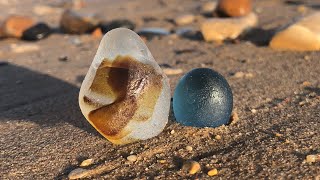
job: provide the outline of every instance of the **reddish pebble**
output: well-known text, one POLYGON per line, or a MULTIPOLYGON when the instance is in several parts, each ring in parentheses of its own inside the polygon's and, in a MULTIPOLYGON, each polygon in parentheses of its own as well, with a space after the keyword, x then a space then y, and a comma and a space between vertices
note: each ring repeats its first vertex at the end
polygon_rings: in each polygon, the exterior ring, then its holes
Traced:
POLYGON ((217 10, 219 14, 226 16, 233 17, 237 17, 247 15, 251 12, 252 8, 252 4, 251 0, 220 0, 218 4, 218 6, 217 10))
POLYGON ((103 34, 100 28, 97 28, 91 33, 94 38, 100 38, 104 35, 103 34))
POLYGON ((31 18, 22 16, 12 15, 7 18, 2 25, 2 30, 4 35, 8 37, 12 37, 21 38, 23 34, 24 31, 31 27, 35 24, 35 21, 31 18))

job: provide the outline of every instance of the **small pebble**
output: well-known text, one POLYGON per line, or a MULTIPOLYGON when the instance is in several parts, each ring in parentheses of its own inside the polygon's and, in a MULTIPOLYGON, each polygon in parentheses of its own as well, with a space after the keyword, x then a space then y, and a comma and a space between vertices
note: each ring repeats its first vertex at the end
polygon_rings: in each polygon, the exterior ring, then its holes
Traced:
POLYGON ((94 160, 91 158, 89 159, 87 159, 83 161, 82 162, 80 165, 80 167, 91 166, 89 165, 93 164, 94 160))
POLYGON ((152 27, 148 28, 144 28, 137 32, 138 34, 139 35, 144 37, 148 39, 149 40, 153 38, 154 37, 158 36, 158 37, 170 35, 170 33, 167 29, 161 28, 152 27))
POLYGON ((131 155, 127 157, 127 160, 131 162, 133 162, 137 161, 137 156, 135 155, 131 155))
POLYGON ((201 28, 201 32, 205 41, 210 42, 214 41, 218 43, 222 43, 225 39, 228 39, 233 40, 237 38, 244 32, 246 32, 256 26, 258 22, 258 18, 256 14, 252 13, 242 17, 222 18, 209 18, 202 23, 201 28))
POLYGON ((184 163, 182 169, 187 172, 191 175, 195 174, 201 170, 201 167, 199 163, 195 161, 188 161, 184 163))
POLYGON ((178 17, 174 19, 175 23, 178 25, 186 25, 191 23, 194 22, 195 18, 195 16, 191 14, 187 14, 179 16, 178 17))
POLYGON ((183 73, 183 70, 179 68, 178 69, 174 68, 163 68, 163 72, 168 75, 175 75, 183 73))
POLYGON ((234 75, 234 77, 239 78, 249 78, 253 77, 253 74, 251 73, 245 73, 241 71, 240 72, 236 72, 234 75))
POLYGON ((68 61, 68 56, 61 56, 57 59, 59 59, 59 61, 63 61, 64 62, 68 61))
POLYGON ((35 22, 32 18, 24 16, 11 15, 13 16, 9 16, 7 19, 6 18, 2 24, 2 30, 6 37, 10 37, 21 38, 23 34, 24 31, 31 27, 35 24, 35 22))
POLYGON ((217 6, 217 2, 215 1, 211 1, 204 3, 201 7, 201 11, 206 14, 213 13, 213 12, 216 8, 217 6))
POLYGON ((235 76, 233 77, 240 78, 244 77, 244 73, 242 72, 237 72, 233 75, 235 76))
POLYGON ((214 176, 218 174, 218 170, 215 168, 210 170, 209 170, 207 174, 209 175, 207 176, 214 176))
POLYGON ((303 5, 300 5, 297 7, 297 11, 300 13, 306 13, 307 11, 307 7, 303 5))
POLYGON ((174 134, 175 132, 175 130, 171 130, 170 134, 174 134))
POLYGON ((311 82, 307 81, 305 81, 301 84, 305 87, 307 87, 312 85, 311 82))
POLYGON ((251 111, 253 114, 257 113, 257 110, 255 109, 251 109, 251 111))
POLYGON ((100 38, 104 35, 103 34, 101 30, 101 28, 97 28, 90 34, 95 38, 100 38))
POLYGON ((194 149, 190 146, 186 146, 186 150, 188 151, 192 151, 194 149))
POLYGON ((87 176, 87 170, 86 170, 82 168, 78 168, 76 169, 75 169, 69 173, 68 178, 71 179, 78 179, 83 178, 87 176))
POLYGON ((304 57, 305 60, 310 60, 311 58, 311 57, 307 55, 305 56, 304 57))
POLYGON ((310 163, 314 163, 315 162, 320 161, 320 155, 316 155, 315 154, 311 155, 307 155, 306 158, 306 162, 310 163))
POLYGON ((217 9, 218 13, 222 15, 222 16, 237 17, 247 15, 252 11, 252 4, 251 0, 220 0, 218 4, 217 9))
POLYGON ((275 133, 275 136, 278 137, 282 137, 283 135, 279 133, 275 133))
POLYGON ((216 135, 215 138, 216 140, 220 140, 221 138, 221 136, 220 135, 216 135))
POLYGON ((22 38, 23 40, 34 41, 46 38, 48 36, 51 34, 51 29, 47 24, 43 23, 39 23, 29 28, 23 32, 22 38))
POLYGON ((239 117, 237 113, 238 112, 232 112, 230 119, 230 123, 232 124, 236 123, 239 119, 239 117))
POLYGON ((159 160, 159 162, 163 164, 167 162, 166 160, 159 160))
POLYGON ((61 17, 60 22, 60 26, 62 30, 66 33, 73 34, 81 34, 93 31, 97 26, 99 24, 99 20, 95 14, 88 14, 77 12, 69 9, 65 11, 64 12, 61 17))

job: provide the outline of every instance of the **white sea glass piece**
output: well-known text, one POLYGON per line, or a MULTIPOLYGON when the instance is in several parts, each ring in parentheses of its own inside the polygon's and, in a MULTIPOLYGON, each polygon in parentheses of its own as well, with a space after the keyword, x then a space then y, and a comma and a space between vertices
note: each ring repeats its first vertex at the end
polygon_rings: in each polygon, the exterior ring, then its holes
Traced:
POLYGON ((170 89, 168 79, 152 56, 148 48, 137 34, 129 29, 122 28, 118 28, 108 32, 102 39, 98 48, 97 52, 81 86, 79 97, 79 102, 80 108, 84 116, 91 124, 98 131, 106 138, 113 143, 118 144, 125 144, 140 140, 144 140, 158 135, 164 128, 168 120, 170 104, 170 89))

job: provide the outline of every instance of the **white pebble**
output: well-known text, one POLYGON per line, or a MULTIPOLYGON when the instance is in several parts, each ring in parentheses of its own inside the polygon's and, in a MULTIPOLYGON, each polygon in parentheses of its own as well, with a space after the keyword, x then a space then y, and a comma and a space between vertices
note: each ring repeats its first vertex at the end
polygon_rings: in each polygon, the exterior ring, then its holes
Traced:
POLYGON ((137 160, 137 156, 135 155, 131 155, 127 157, 127 160, 131 162, 135 162, 137 160))
POLYGON ((80 167, 83 167, 91 165, 94 161, 93 159, 87 159, 83 161, 82 162, 80 165, 80 167))

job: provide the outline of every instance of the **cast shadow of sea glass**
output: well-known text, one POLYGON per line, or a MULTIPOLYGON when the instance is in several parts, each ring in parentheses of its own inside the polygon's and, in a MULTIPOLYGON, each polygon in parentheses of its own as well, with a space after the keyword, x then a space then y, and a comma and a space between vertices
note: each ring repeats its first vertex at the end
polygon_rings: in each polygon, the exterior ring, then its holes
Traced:
POLYGON ((88 122, 84 118, 79 108, 78 99, 79 88, 71 84, 50 76, 33 71, 26 68, 8 63, 4 65, 0 66, 0 121, 31 121, 40 125, 41 126, 49 127, 61 123, 67 123, 86 131, 91 134, 100 136, 88 122))

